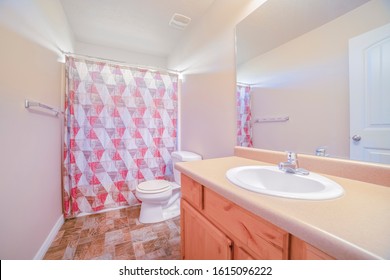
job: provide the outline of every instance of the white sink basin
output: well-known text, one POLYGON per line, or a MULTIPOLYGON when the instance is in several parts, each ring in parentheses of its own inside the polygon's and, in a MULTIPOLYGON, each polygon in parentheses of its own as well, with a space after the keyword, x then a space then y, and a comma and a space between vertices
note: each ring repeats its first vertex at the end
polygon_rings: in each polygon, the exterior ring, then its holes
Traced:
POLYGON ((302 175, 287 173, 280 170, 275 166, 243 166, 230 169, 226 173, 227 178, 234 184, 245 189, 259 193, 288 198, 314 200, 323 200, 336 198, 343 195, 344 191, 342 187, 334 181, 322 176, 311 172, 309 175, 302 175))

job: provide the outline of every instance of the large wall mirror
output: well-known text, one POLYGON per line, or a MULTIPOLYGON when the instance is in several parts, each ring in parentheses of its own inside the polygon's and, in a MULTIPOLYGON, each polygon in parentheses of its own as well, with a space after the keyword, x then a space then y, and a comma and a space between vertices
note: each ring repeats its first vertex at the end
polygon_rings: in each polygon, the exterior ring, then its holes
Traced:
POLYGON ((237 84, 250 87, 252 138, 254 148, 285 151, 290 150, 300 153, 390 164, 390 0, 340 0, 336 1, 320 0, 268 0, 236 26, 237 58, 237 84))

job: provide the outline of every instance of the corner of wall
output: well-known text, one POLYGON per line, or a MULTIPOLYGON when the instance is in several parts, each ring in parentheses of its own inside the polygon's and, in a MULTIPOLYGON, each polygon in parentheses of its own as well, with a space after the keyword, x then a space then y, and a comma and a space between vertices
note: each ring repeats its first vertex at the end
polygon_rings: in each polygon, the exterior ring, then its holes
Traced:
POLYGON ((34 255, 34 260, 42 260, 52 243, 55 239, 57 234, 61 228, 65 221, 63 215, 61 215, 56 222, 46 238, 42 245, 39 249, 35 256, 34 255))

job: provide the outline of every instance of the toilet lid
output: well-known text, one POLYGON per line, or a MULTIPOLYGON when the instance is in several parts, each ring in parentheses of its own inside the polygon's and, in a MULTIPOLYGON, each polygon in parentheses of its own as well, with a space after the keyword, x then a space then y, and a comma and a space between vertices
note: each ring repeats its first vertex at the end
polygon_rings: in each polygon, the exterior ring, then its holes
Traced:
POLYGON ((147 181, 140 183, 137 187, 138 189, 145 192, 162 192, 170 189, 171 188, 171 184, 169 181, 163 180, 149 180, 151 181, 147 181))

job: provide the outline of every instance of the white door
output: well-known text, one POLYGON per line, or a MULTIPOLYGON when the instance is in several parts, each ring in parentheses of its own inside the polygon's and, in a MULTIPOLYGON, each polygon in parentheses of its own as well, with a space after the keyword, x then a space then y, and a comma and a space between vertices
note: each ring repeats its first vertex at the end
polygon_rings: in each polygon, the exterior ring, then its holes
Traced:
POLYGON ((384 26, 354 38, 349 41, 350 107, 350 153, 351 159, 373 162, 390 164, 390 23, 384 26))

